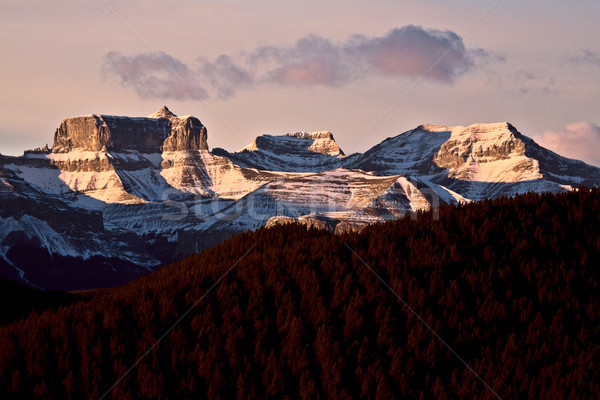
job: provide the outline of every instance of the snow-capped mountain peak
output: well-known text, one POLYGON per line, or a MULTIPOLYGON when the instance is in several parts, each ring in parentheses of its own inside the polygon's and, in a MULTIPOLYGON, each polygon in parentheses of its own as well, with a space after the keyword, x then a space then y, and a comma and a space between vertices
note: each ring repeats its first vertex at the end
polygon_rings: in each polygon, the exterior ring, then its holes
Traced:
POLYGON ((230 153, 222 149, 214 149, 215 153, 229 158, 240 166, 264 170, 290 172, 321 172, 342 166, 345 155, 335 140, 332 133, 327 131, 316 131, 314 132, 298 132, 275 135, 266 134, 256 137, 253 142, 235 153, 230 153))
MULTIPOLYGON (((424 125, 385 140, 364 153, 345 156, 330 132, 320 131, 258 136, 251 145, 233 154, 221 149, 209 150, 206 127, 193 116, 176 116, 166 106, 147 117, 92 115, 64 119, 56 131, 53 147, 27 151, 23 157, 0 156, 0 271, 12 270, 17 278, 41 286, 44 273, 24 256, 37 248, 56 269, 52 274, 81 275, 84 282, 96 284, 95 274, 118 261, 125 266, 102 284, 137 275, 142 271, 210 246, 236 233, 290 220, 339 232, 360 228, 370 223, 392 219, 442 203, 460 203, 531 191, 562 191, 581 185, 600 185, 600 169, 575 160, 567 159, 539 146, 508 123, 489 123, 458 126, 424 125), (63 256, 99 260, 97 269, 91 272, 63 268, 63 256)), ((74 289, 76 284, 62 285, 60 278, 56 287, 74 289)))
POLYGON ((159 110, 154 113, 147 116, 147 118, 154 118, 152 119, 164 118, 169 119, 173 117, 178 117, 174 113, 169 110, 166 105, 163 105, 159 110))
POLYGON ((276 153, 291 152, 300 150, 333 156, 343 156, 344 154, 335 140, 332 133, 328 131, 321 131, 305 132, 299 132, 287 133, 283 135, 269 135, 267 134, 259 136, 250 144, 241 149, 239 152, 250 151, 270 151, 276 153))

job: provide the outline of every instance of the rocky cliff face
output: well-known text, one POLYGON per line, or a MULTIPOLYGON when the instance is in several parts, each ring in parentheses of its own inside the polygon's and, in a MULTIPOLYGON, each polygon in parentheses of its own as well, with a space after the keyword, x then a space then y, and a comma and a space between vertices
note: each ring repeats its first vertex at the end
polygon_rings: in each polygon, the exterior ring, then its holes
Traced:
POLYGON ((184 118, 174 117, 169 120, 171 130, 168 136, 164 139, 162 151, 183 151, 208 150, 207 137, 207 130, 196 117, 182 117, 184 118))
POLYGON ((189 116, 179 118, 164 107, 150 117, 133 118, 120 116, 92 115, 69 118, 63 120, 54 137, 53 153, 66 153, 76 149, 87 151, 112 151, 116 152, 129 151, 136 151, 142 153, 154 153, 163 151, 198 150, 208 150, 206 129, 197 118, 189 116))
POLYGON ((301 132, 289 133, 280 136, 268 135, 258 136, 253 143, 234 153, 230 153, 222 149, 214 149, 215 154, 221 155, 230 159, 241 166, 263 170, 291 172, 321 172, 341 167, 345 159, 345 155, 335 140, 332 133, 325 131, 318 131, 314 132, 301 132))
POLYGON ((475 124, 463 129, 452 128, 450 137, 439 149, 432 160, 438 167, 449 170, 448 177, 461 180, 487 182, 512 182, 542 179, 538 161, 527 156, 525 143, 521 140, 521 136, 510 124, 504 123, 498 124, 475 124))
POLYGON ((313 132, 301 132, 289 133, 280 136, 266 135, 258 136, 253 143, 241 150, 254 151, 260 150, 269 151, 281 155, 285 154, 302 153, 315 153, 333 156, 344 156, 343 152, 335 141, 332 133, 327 131, 317 131, 313 132))

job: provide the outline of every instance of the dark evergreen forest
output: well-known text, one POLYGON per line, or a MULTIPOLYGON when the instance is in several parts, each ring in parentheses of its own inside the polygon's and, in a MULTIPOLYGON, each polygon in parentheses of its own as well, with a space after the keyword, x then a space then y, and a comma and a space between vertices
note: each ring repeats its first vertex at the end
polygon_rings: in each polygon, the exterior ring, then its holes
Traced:
POLYGON ((336 398, 495 399, 533 399, 600 398, 600 189, 576 191, 558 194, 528 194, 457 206, 442 206, 436 221, 431 212, 367 228, 359 234, 336 235, 295 225, 280 226, 241 235, 124 286, 98 292, 89 298, 42 312, 0 328, 0 398, 100 398, 183 315, 183 319, 104 397, 113 399, 198 398, 336 398), (488 384, 489 389, 425 326, 424 321, 488 384), (404 300, 423 320, 419 319, 399 300, 404 300))
POLYGON ((57 310, 59 307, 69 305, 88 296, 83 295, 50 290, 46 291, 29 287, 6 278, 0 278, 0 325, 4 325, 27 317, 32 311, 41 312, 48 310, 57 310))

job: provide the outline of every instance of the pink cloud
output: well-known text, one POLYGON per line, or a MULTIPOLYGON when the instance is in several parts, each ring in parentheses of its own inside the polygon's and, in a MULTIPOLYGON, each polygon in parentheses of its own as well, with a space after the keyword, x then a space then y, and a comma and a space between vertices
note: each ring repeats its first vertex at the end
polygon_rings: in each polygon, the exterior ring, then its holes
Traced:
POLYGON ((578 159, 588 163, 600 166, 600 126, 590 122, 584 121, 567 124, 561 131, 545 130, 537 139, 540 144, 566 157, 578 159))
POLYGON ((201 100, 208 97, 206 90, 196 82, 196 73, 190 69, 185 63, 163 52, 158 52, 127 57, 116 51, 111 51, 105 55, 102 70, 106 77, 113 75, 119 78, 123 86, 133 88, 141 98, 154 98, 197 99, 201 100))
POLYGON ((262 83, 271 82, 279 85, 330 86, 341 86, 352 81, 373 76, 404 77, 419 77, 451 85, 475 65, 475 59, 498 60, 496 56, 482 49, 467 49, 461 36, 453 32, 410 25, 391 30, 383 36, 368 37, 363 35, 352 35, 344 42, 336 43, 327 38, 312 34, 298 40, 293 45, 273 46, 260 46, 235 61, 231 55, 222 54, 212 61, 202 56, 196 59, 196 65, 188 65, 175 57, 162 52, 126 56, 117 51, 111 51, 105 55, 102 69, 105 75, 117 77, 123 86, 134 89, 143 98, 206 99, 209 95, 207 88, 212 87, 221 99, 231 97, 240 89, 254 87, 262 83))
POLYGON ((353 56, 369 65, 381 74, 388 75, 420 76, 426 74, 427 78, 440 82, 451 83, 457 78, 465 73, 473 64, 472 58, 465 46, 462 37, 451 31, 442 31, 434 29, 426 29, 419 26, 410 25, 392 30, 382 37, 369 38, 355 35, 352 43, 346 45, 346 51, 353 56))

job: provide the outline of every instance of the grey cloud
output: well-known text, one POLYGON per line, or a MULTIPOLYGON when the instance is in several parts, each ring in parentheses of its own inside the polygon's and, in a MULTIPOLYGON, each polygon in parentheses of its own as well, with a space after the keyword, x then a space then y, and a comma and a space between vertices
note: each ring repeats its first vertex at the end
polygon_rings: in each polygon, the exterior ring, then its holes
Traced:
POLYGON ((163 52, 158 52, 150 54, 144 54, 128 57, 116 51, 111 51, 105 55, 102 71, 106 76, 116 76, 124 87, 132 87, 141 98, 206 99, 208 95, 205 89, 196 82, 196 74, 192 71, 181 61, 163 52))
POLYGON ((216 89, 220 98, 227 98, 233 96, 238 89, 251 86, 254 82, 253 74, 248 70, 235 64, 229 56, 222 54, 213 62, 204 57, 199 57, 197 60, 200 64, 198 71, 202 78, 210 83, 212 87, 216 89))
POLYGON ((468 56, 476 66, 486 66, 490 64, 495 64, 502 63, 506 62, 507 58, 505 54, 497 52, 485 50, 480 48, 474 49, 468 49, 468 56))
POLYGON ((570 58, 570 61, 580 64, 587 64, 595 66, 600 67, 600 53, 585 49, 583 49, 576 55, 570 58))
POLYGON ((518 70, 513 76, 512 81, 517 89, 517 93, 524 95, 534 92, 539 92, 548 94, 553 93, 559 93, 554 78, 550 77, 545 77, 535 72, 527 70, 518 70))
POLYGON ((315 35, 311 35, 297 41, 295 45, 291 47, 264 46, 259 48, 248 58, 253 65, 261 65, 265 67, 266 71, 263 81, 271 81, 284 85, 325 85, 334 86, 343 84, 356 78, 356 67, 352 65, 340 46, 332 43, 327 39, 315 35))
POLYGON ((370 38, 362 36, 355 36, 344 45, 345 52, 358 62, 362 62, 371 67, 374 71, 384 75, 409 76, 424 76, 432 80, 449 83, 465 73, 472 66, 473 62, 460 36, 453 32, 428 29, 413 25, 391 30, 386 36, 370 38))
POLYGON ((239 56, 239 61, 235 63, 231 56, 224 54, 211 61, 205 57, 198 57, 195 69, 166 53, 146 54, 128 57, 116 52, 110 52, 105 57, 103 71, 108 75, 116 75, 124 86, 133 88, 141 97, 184 98, 206 98, 208 94, 205 88, 210 86, 221 99, 234 96, 237 90, 248 88, 267 82, 279 85, 328 86, 340 86, 354 80, 378 76, 401 77, 422 77, 434 81, 450 84, 470 70, 478 60, 486 59, 488 63, 502 61, 502 57, 487 52, 482 49, 467 49, 461 37, 454 32, 429 29, 412 25, 394 29, 382 36, 374 37, 355 35, 340 43, 315 35, 304 37, 291 46, 260 46, 248 54, 239 56))
MULTIPOLYGON (((290 47, 265 46, 258 49, 250 56, 250 60, 254 65, 276 61, 276 65, 267 72, 267 79, 282 84, 325 85, 340 85, 356 79, 378 75, 415 77, 422 76, 431 80, 447 83, 451 83, 470 69, 474 63, 474 58, 466 48, 461 37, 453 32, 428 29, 413 25, 394 29, 383 36, 373 37, 354 35, 343 43, 335 44, 325 38, 313 35, 301 39, 290 47)), ((477 56, 482 57, 485 51, 477 48, 477 56)))

